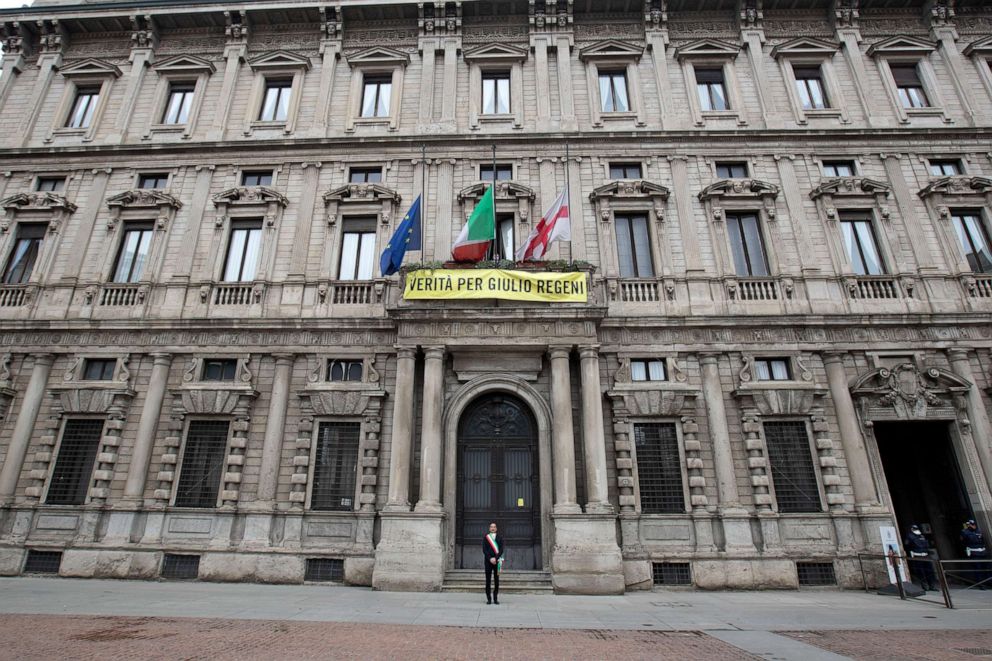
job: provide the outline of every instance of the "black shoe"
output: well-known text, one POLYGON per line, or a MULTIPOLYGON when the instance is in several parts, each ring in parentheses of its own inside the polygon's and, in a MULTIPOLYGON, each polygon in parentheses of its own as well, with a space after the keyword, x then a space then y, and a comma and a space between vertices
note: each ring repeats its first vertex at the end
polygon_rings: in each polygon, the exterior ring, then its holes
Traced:
POLYGON ((494 599, 494 602, 492 602, 496 605, 499 605, 499 603, 498 599, 494 599))
POLYGON ((491 599, 487 599, 487 605, 491 605, 492 604, 492 600, 491 599))

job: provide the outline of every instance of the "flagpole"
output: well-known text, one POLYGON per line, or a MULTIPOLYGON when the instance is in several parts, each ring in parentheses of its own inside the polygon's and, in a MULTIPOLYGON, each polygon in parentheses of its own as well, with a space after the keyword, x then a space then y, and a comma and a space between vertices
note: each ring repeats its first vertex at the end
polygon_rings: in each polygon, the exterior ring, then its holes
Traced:
POLYGON ((427 204, 426 195, 426 182, 428 174, 428 166, 426 158, 426 143, 422 143, 422 189, 420 211, 421 258, 421 262, 425 261, 424 239, 426 223, 426 208, 427 204))
POLYGON ((492 179, 491 184, 493 195, 493 207, 492 211, 493 215, 493 238, 490 244, 489 255, 487 256, 496 259, 496 241, 498 229, 496 224, 495 186, 497 179, 496 152, 496 144, 492 143, 492 179))
MULTIPOLYGON (((570 183, 569 150, 569 144, 566 140, 565 147, 565 163, 566 185, 566 192, 567 196, 565 201, 569 211, 569 218, 571 219, 572 212, 570 200, 571 196, 570 183)), ((572 264, 573 258, 571 232, 569 232, 569 264, 572 264)))

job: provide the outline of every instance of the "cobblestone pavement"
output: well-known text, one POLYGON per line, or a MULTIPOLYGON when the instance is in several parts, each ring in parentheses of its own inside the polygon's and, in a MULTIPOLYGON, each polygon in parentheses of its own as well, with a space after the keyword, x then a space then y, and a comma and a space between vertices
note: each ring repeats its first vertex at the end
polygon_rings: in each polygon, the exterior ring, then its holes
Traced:
POLYGON ((358 659, 496 659, 511 660, 558 659, 567 660, 590 659, 644 660, 677 659, 758 659, 735 647, 700 632, 680 632, 442 627, 405 625, 207 619, 80 616, 0 615, 0 656, 6 659, 148 659, 358 659))
POLYGON ((868 661, 897 659, 911 661, 922 660, 945 661, 975 661, 982 658, 992 658, 992 618, 989 619, 990 629, 962 631, 934 630, 916 630, 912 631, 898 630, 876 631, 849 630, 802 632, 780 632, 781 635, 843 655, 868 661))

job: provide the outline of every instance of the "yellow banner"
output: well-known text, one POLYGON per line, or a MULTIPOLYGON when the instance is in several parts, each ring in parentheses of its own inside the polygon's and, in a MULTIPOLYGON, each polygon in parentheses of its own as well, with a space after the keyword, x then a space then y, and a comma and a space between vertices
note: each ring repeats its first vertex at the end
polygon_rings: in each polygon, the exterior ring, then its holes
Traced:
POLYGON ((404 300, 456 299, 489 299, 493 298, 523 301, 554 302, 587 302, 588 292, 587 277, 584 272, 563 273, 515 271, 495 269, 414 270, 406 275, 404 300))

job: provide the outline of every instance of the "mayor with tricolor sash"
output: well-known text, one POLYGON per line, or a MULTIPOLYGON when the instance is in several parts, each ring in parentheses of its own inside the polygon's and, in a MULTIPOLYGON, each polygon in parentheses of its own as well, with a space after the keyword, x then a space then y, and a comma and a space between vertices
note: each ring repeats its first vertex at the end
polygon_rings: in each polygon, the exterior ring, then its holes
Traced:
POLYGON ((497 532, 497 526, 494 522, 489 524, 489 531, 484 537, 483 542, 484 564, 485 568, 487 604, 494 604, 498 605, 499 577, 503 563, 504 548, 503 539, 497 532))

